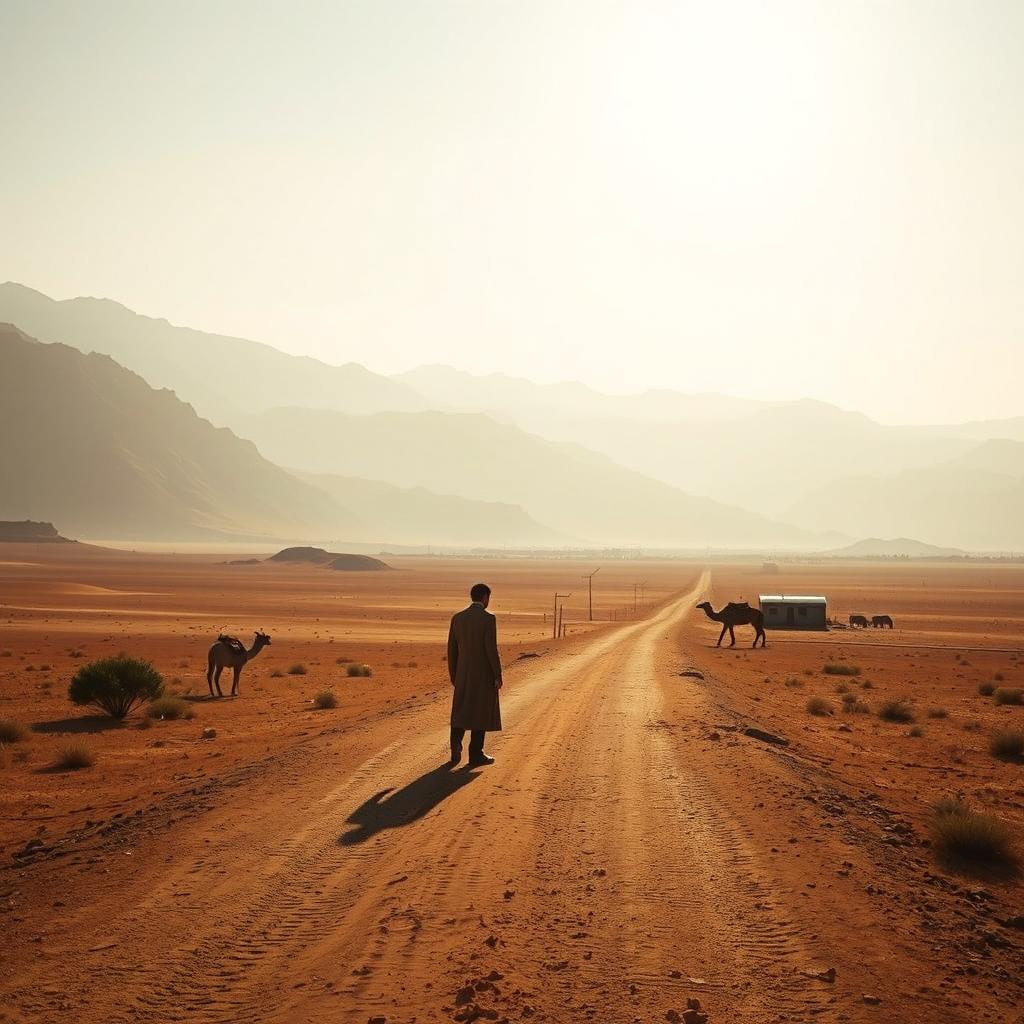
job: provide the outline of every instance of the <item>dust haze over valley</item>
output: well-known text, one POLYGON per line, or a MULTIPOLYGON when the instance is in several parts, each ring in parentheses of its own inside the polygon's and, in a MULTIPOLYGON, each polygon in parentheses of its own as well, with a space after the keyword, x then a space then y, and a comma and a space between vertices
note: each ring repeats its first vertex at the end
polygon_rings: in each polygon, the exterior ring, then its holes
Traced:
POLYGON ((807 0, 571 0, 494 2, 0 0, 0 139, 0 678, 0 1024, 566 1024, 570 1022, 1024 1024, 1024 174, 1024 6, 1007 0, 825 4, 807 0))

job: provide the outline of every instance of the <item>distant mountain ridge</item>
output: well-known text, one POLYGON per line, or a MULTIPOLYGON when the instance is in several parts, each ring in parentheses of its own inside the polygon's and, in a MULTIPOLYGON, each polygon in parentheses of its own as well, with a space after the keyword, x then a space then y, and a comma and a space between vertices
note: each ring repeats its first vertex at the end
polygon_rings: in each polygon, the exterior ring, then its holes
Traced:
POLYGON ((867 538, 845 547, 824 552, 831 557, 854 558, 938 558, 964 556, 965 552, 957 548, 944 548, 909 538, 882 539, 878 538, 867 538))
POLYGON ((479 414, 427 413, 379 413, 372 416, 352 416, 324 410, 288 408, 273 410, 240 422, 240 427, 272 460, 301 472, 367 478, 410 486, 426 486, 475 501, 511 502, 542 523, 579 542, 673 547, 744 546, 763 544, 806 546, 821 536, 723 504, 689 494, 622 467, 605 456, 573 444, 555 443, 479 414))
POLYGON ((363 414, 383 410, 416 410, 426 408, 426 402, 408 387, 354 363, 338 367, 307 357, 289 355, 270 346, 245 339, 207 333, 138 314, 109 299, 79 298, 57 301, 24 286, 9 282, 0 285, 0 321, 10 322, 33 337, 111 356, 117 363, 141 375, 153 387, 171 389, 206 418, 220 425, 230 425, 234 415, 293 403, 363 414))

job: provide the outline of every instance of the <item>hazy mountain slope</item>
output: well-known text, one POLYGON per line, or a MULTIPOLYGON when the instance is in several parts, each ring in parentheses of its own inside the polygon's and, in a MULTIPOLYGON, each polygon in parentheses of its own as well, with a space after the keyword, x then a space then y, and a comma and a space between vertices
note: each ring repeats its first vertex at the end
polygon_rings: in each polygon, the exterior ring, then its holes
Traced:
POLYGON ((508 502, 522 506, 529 514, 566 535, 591 542, 654 545, 689 545, 806 544, 814 542, 807 533, 703 498, 696 498, 622 467, 603 456, 574 445, 556 444, 480 415, 436 413, 402 414, 384 413, 363 418, 316 410, 278 409, 247 420, 242 429, 273 460, 308 472, 341 474, 416 486, 478 500, 508 502))
POLYGON ((489 413, 499 418, 522 417, 532 421, 541 420, 549 416, 560 419, 625 419, 652 422, 672 421, 687 418, 714 420, 741 417, 773 404, 711 393, 686 394, 664 389, 655 389, 633 394, 609 394, 600 392, 576 381, 542 384, 500 373, 476 375, 439 364, 421 366, 392 378, 415 389, 435 409, 489 413))
POLYGON ((360 527, 356 519, 323 493, 266 461, 251 443, 205 421, 169 391, 158 391, 105 355, 85 355, 67 346, 38 343, 5 323, 0 334, 0 519, 40 519, 54 522, 68 536, 99 538, 152 539, 337 536, 360 527))
POLYGON ((332 366, 310 358, 289 355, 267 345, 244 339, 206 333, 140 315, 111 300, 84 298, 57 301, 19 284, 0 284, 0 318, 45 342, 60 342, 85 352, 94 351, 112 356, 119 364, 140 374, 154 387, 169 388, 213 422, 228 425, 236 414, 291 404, 339 409, 355 413, 426 408, 425 402, 407 386, 354 364, 332 366))
POLYGON ((604 395, 577 384, 542 385, 498 374, 475 376, 440 366, 425 366, 398 376, 440 408, 480 411, 550 439, 576 442, 607 455, 617 463, 687 491, 784 519, 795 499, 829 482, 854 473, 892 473, 945 461, 973 447, 969 427, 961 435, 955 427, 890 427, 819 401, 761 402, 717 395, 654 391, 639 395, 604 395))
POLYGON ((826 522, 845 532, 876 535, 894 533, 917 537, 929 543, 975 550, 1024 550, 1024 443, 997 440, 976 445, 969 451, 944 463, 885 476, 853 476, 824 485, 788 510, 792 519, 809 527, 826 522))
POLYGON ((883 539, 879 538, 867 538, 845 547, 824 552, 830 557, 863 558, 932 558, 960 556, 966 554, 959 548, 945 548, 932 545, 910 538, 883 539))
POLYGON ((477 501, 450 495, 434 493, 422 487, 406 488, 378 481, 332 475, 300 474, 304 479, 333 497, 360 518, 366 525, 367 539, 414 545, 432 544, 466 546, 477 545, 522 547, 563 544, 572 540, 536 522, 520 506, 502 503, 477 501))

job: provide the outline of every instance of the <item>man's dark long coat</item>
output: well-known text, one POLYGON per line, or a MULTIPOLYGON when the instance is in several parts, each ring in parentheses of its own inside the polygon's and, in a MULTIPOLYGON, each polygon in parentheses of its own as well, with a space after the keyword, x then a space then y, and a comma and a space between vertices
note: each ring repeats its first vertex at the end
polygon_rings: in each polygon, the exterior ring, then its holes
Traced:
POLYGON ((499 691, 495 684, 501 680, 501 668, 497 645, 496 617, 478 603, 474 603, 452 617, 448 640, 447 657, 450 678, 454 687, 451 720, 452 727, 470 730, 501 731, 499 691))

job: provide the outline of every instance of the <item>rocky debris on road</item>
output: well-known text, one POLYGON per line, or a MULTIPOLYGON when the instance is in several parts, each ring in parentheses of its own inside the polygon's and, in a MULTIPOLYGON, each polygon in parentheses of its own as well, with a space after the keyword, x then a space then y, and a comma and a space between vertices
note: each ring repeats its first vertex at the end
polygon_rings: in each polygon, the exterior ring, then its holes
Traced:
POLYGON ((206 740, 215 738, 217 735, 217 730, 212 727, 204 727, 202 731, 201 738, 206 740))
POLYGON ((743 734, 749 737, 757 739, 767 743, 784 746, 789 746, 789 741, 785 738, 754 727, 748 727, 743 730, 743 734))
POLYGON ((529 651, 531 652, 521 652, 518 656, 517 660, 521 660, 538 658, 542 656, 542 653, 535 652, 529 651))
POLYGON ((691 997, 687 999, 686 1009, 681 1012, 670 1008, 665 1015, 665 1020, 672 1024, 707 1024, 710 1015, 703 1009, 700 999, 691 997))
POLYGON ((815 980, 819 980, 830 984, 835 982, 837 975, 835 967, 830 967, 822 971, 807 970, 802 973, 807 977, 815 980))
POLYGON ((691 668, 678 672, 679 677, 686 677, 695 678, 703 681, 705 677, 704 677, 703 673, 696 669, 691 668))
POLYGON ((868 1005, 879 1005, 882 1001, 877 995, 865 994, 862 997, 862 1001, 868 1005))

